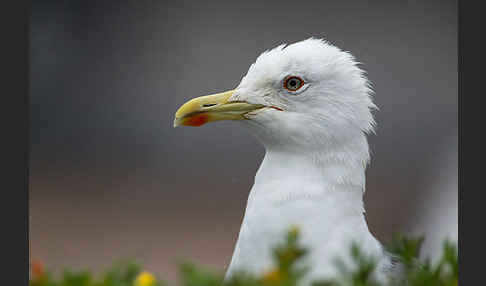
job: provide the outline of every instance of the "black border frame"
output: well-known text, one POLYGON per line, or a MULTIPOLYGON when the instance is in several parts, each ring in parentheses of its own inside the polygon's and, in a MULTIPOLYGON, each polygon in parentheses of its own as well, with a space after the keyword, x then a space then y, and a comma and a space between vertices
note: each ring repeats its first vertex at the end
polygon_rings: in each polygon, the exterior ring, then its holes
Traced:
POLYGON ((31 1, 11 1, 2 3, 0 10, 2 14, 0 20, 3 38, 1 44, 2 68, 4 72, 2 78, 2 110, 1 114, 2 132, 2 156, 3 170, 1 179, 2 185, 2 197, 0 210, 2 242, 1 249, 3 263, 2 270, 2 285, 28 285, 29 261, 29 167, 30 123, 30 104, 29 100, 30 86, 29 80, 30 74, 30 27, 31 1))

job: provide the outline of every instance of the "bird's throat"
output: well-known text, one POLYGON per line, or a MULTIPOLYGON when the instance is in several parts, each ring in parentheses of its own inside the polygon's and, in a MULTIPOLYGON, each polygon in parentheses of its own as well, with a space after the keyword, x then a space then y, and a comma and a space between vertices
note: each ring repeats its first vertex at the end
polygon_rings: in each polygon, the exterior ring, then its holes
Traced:
POLYGON ((278 197, 279 192, 283 197, 294 196, 305 196, 309 197, 317 195, 327 196, 336 192, 357 192, 361 195, 365 189, 365 171, 369 158, 369 153, 367 141, 364 135, 345 143, 331 146, 324 143, 320 148, 294 149, 277 148, 267 147, 265 156, 255 177, 255 182, 253 188, 256 192, 274 193, 278 197))

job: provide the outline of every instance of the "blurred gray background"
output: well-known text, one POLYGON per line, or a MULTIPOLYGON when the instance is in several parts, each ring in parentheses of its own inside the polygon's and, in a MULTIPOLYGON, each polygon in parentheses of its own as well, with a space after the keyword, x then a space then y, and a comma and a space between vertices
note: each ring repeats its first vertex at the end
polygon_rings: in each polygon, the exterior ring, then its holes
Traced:
POLYGON ((149 270, 170 281, 177 280, 176 259, 184 258, 220 271, 229 263, 254 175, 264 154, 263 148, 246 130, 234 122, 221 122, 198 128, 172 128, 173 116, 180 104, 193 97, 234 88, 260 53, 282 43, 290 43, 312 37, 322 37, 356 56, 366 70, 376 92, 375 101, 381 110, 375 113, 378 124, 377 134, 369 137, 373 160, 367 172, 366 210, 370 230, 382 241, 387 241, 394 232, 430 231, 430 214, 419 210, 436 210, 450 214, 441 231, 447 233, 457 228, 457 160, 457 2, 451 1, 180 1, 34 1, 32 9, 31 48, 31 105, 30 238, 32 258, 43 261, 47 268, 58 271, 65 267, 91 269, 98 272, 119 258, 136 258, 149 270), (443 188, 451 191, 449 203, 441 202, 443 188))

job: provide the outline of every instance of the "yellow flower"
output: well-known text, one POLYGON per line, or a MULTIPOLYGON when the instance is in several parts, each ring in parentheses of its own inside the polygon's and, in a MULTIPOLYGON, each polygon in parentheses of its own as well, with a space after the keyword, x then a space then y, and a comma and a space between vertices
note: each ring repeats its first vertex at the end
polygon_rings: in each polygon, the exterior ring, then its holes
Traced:
POLYGON ((269 285, 277 285, 281 283, 284 279, 285 278, 284 275, 280 269, 276 268, 268 272, 263 275, 262 280, 263 283, 269 285))
POLYGON ((134 284, 134 286, 150 286, 155 285, 156 280, 154 276, 150 273, 146 271, 142 271, 136 278, 134 284))

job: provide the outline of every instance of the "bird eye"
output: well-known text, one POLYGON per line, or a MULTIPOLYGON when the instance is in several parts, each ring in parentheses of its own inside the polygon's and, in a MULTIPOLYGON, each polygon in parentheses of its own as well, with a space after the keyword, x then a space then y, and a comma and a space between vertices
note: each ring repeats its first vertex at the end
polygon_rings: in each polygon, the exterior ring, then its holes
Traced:
POLYGON ((283 86, 286 90, 293 92, 299 90, 304 84, 304 80, 296 76, 289 76, 291 77, 287 77, 284 81, 283 86))

